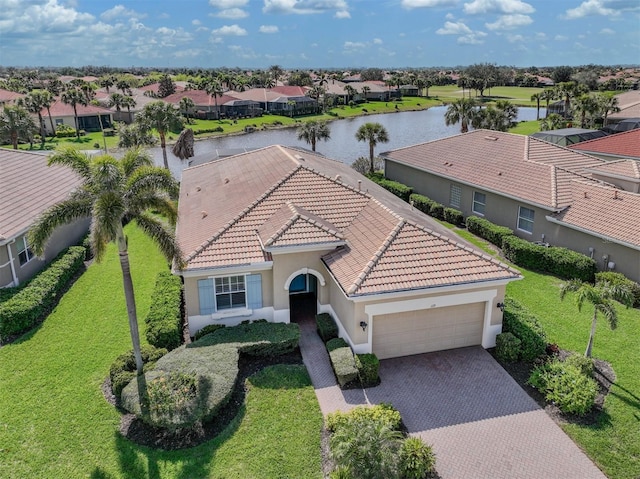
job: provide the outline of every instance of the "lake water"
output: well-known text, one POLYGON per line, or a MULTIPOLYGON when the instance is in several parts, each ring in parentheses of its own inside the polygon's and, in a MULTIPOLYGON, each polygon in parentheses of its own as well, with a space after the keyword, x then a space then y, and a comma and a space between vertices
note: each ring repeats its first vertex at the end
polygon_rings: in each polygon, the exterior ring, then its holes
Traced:
MULTIPOLYGON (((355 134, 360 126, 368 122, 376 122, 381 124, 388 130, 389 142, 376 146, 375 154, 458 134, 460 130, 460 125, 445 126, 444 115, 447 107, 442 106, 420 111, 371 115, 333 121, 329 123, 331 138, 327 141, 319 141, 316 146, 316 151, 328 157, 350 164, 360 156, 369 157, 369 143, 356 141, 355 134)), ((238 153, 245 149, 254 149, 276 144, 311 149, 310 145, 303 141, 297 139, 297 130, 293 128, 260 131, 244 134, 196 141, 194 146, 195 160, 203 160, 198 155, 238 153)), ((188 166, 189 161, 182 161, 171 153, 171 148, 167 146, 167 151, 170 168, 177 178, 181 178, 181 171, 188 166)), ((536 120, 536 108, 520 107, 518 121, 536 120)), ((161 148, 151 148, 151 152, 157 165, 163 166, 161 148)), ((540 118, 544 117, 545 111, 541 107, 540 118)))

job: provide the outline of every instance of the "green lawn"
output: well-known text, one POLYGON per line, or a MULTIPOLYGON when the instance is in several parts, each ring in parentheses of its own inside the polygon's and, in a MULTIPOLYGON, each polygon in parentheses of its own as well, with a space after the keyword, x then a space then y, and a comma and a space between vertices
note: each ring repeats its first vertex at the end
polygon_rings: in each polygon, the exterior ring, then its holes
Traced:
MULTIPOLYGON (((543 91, 542 88, 514 87, 502 86, 504 87, 496 87, 485 90, 484 95, 485 101, 508 100, 517 105, 522 106, 534 106, 537 104, 531 101, 531 96, 535 93, 543 91)), ((457 98, 461 98, 463 94, 463 90, 456 85, 447 85, 445 86, 434 86, 429 89, 429 96, 439 100, 449 102, 457 98)), ((476 98, 476 91, 471 89, 471 94, 472 98, 476 98)), ((469 90, 465 88, 464 93, 466 97, 469 95, 469 90)))
MULTIPOLYGON (((14 343, 0 348, 0 477, 8 479, 37 478, 110 478, 243 478, 320 477, 320 430, 323 418, 305 370, 273 371, 253 380, 245 407, 239 416, 220 437, 195 448, 170 452, 141 447, 123 438, 118 432, 120 414, 105 401, 100 388, 115 357, 131 347, 119 265, 115 251, 111 244, 104 261, 90 266, 69 291, 43 325, 14 343)), ((156 274, 167 265, 151 242, 129 224, 130 254, 140 324, 148 309, 156 274)))
MULTIPOLYGON (((599 318, 592 356, 610 361, 618 378, 605 402, 605 412, 598 423, 592 426, 568 425, 562 427, 602 470, 612 479, 637 479, 640 474, 640 358, 640 310, 618 306, 619 322, 617 330, 611 331, 603 317, 599 318)), ((562 348, 584 353, 588 339, 592 310, 587 303, 579 313, 573 299, 570 295, 561 302, 559 298, 559 288, 561 281, 554 277, 520 269, 526 279, 510 283, 507 288, 507 294, 521 302, 540 319, 550 342, 556 343, 562 348)))
MULTIPOLYGON (((117 148, 118 140, 118 135, 104 137, 102 132, 89 132, 79 138, 74 137, 66 138, 54 138, 48 137, 43 148, 40 142, 34 142, 32 151, 53 150, 60 146, 71 146, 77 149, 83 150, 104 149, 104 142, 106 141, 107 150, 117 148)), ((27 143, 18 145, 20 150, 30 150, 30 145, 27 143)), ((12 148, 11 144, 2 146, 4 148, 12 148)))
POLYGON ((529 121, 522 121, 518 123, 515 127, 510 129, 508 132, 523 135, 529 135, 540 131, 540 122, 535 120, 529 121))

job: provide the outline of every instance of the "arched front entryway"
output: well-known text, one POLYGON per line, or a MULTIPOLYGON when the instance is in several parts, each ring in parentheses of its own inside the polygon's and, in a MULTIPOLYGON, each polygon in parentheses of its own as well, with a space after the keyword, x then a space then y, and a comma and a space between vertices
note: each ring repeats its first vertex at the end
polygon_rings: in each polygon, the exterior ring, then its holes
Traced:
POLYGON ((294 274, 289 278, 285 287, 289 292, 289 298, 290 320, 295 323, 307 318, 314 318, 317 312, 317 303, 318 291, 319 283, 324 284, 324 278, 318 278, 311 270, 303 270, 303 272, 296 272, 299 274, 294 274))

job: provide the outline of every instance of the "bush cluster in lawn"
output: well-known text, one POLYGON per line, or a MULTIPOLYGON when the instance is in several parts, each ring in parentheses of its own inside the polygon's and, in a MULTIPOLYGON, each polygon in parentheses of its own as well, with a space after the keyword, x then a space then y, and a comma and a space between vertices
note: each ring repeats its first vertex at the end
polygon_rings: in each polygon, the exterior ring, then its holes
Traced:
POLYGON ((159 348, 174 349, 182 344, 182 283, 180 277, 174 275, 169 271, 164 271, 157 275, 149 312, 145 319, 146 327, 146 337, 149 343, 159 348))
POLYGON ((155 413, 151 414, 148 408, 142 408, 136 381, 132 381, 122 389, 121 400, 123 407, 151 425, 173 429, 187 428, 199 422, 212 419, 228 401, 232 394, 239 370, 238 361, 241 353, 253 356, 275 356, 291 352, 298 346, 300 331, 297 324, 269 323, 264 320, 241 324, 237 326, 221 328, 190 344, 175 349, 158 360, 154 368, 145 374, 146 383, 171 373, 178 373, 194 375, 196 379, 196 396, 185 402, 185 407, 176 415, 155 413))
POLYGON ((538 366, 534 369, 528 382, 546 396, 546 401, 555 404, 562 412, 579 415, 583 415, 590 411, 594 404, 598 389, 596 381, 591 377, 585 374, 580 367, 571 362, 563 362, 556 358, 544 364, 538 366))
POLYGON ((83 265, 86 253, 84 248, 80 246, 72 246, 58 256, 47 268, 42 271, 18 292, 6 301, 0 304, 0 338, 21 333, 33 327, 54 305, 60 293, 71 279, 80 269, 83 265))
POLYGON ((326 345, 330 357, 331 363, 340 387, 344 387, 356 380, 358 377, 358 370, 353 353, 349 345, 341 338, 335 338, 328 341, 326 345))
POLYGON ((546 350, 546 337, 544 331, 536 317, 532 314, 522 305, 514 299, 507 297, 505 300, 505 308, 503 316, 503 333, 512 333, 515 337, 521 341, 519 358, 524 361, 532 361, 544 354, 546 350))
POLYGON ((623 274, 615 272, 608 271, 606 272, 600 272, 596 273, 596 284, 606 282, 612 285, 625 286, 631 291, 633 298, 633 307, 640 307, 640 284, 625 277, 623 274))
POLYGON ((407 202, 409 202, 410 197, 413 191, 414 190, 410 187, 398 182, 386 179, 385 179, 383 175, 379 173, 376 173, 367 175, 368 178, 400 198, 407 202))
POLYGON ((467 230, 475 235, 480 237, 501 248, 505 237, 509 236, 513 236, 513 230, 507 227, 499 226, 483 218, 475 216, 469 216, 466 221, 467 230))
POLYGON ((464 226, 465 224, 464 217, 462 212, 454 208, 447 207, 443 209, 444 221, 457 226, 464 226))
MULTIPOLYGON (((111 364, 109 375, 111 382, 112 391, 119 401, 122 390, 132 379, 136 377, 136 364, 133 350, 130 350, 117 357, 115 361, 111 364)), ((167 354, 167 350, 163 348, 159 348, 149 345, 145 345, 140 348, 145 370, 152 369, 158 359, 167 354)))
POLYGON ((521 354, 521 340, 508 331, 497 335, 496 338, 496 348, 495 352, 498 359, 503 362, 516 362, 521 354))
POLYGON ((326 425, 331 434, 330 440, 331 456, 336 466, 330 477, 334 478, 367 479, 373 478, 396 479, 423 479, 429 474, 435 472, 435 455, 431 447, 420 438, 412 437, 407 438, 401 431, 401 416, 389 403, 372 406, 359 406, 346 413, 340 412, 328 415, 326 425))
POLYGON ((317 331, 322 340, 326 343, 330 340, 338 337, 339 330, 335 321, 329 313, 320 313, 315 316, 317 331))
POLYGON ((146 383, 146 402, 152 422, 171 431, 186 424, 198 416, 197 411, 204 406, 198 400, 204 397, 197 392, 201 387, 195 374, 191 373, 175 372, 164 373, 160 371, 154 371, 150 376, 151 378, 156 372, 158 375, 146 383))
POLYGON ((197 135, 209 133, 220 133, 224 131, 223 127, 221 126, 216 126, 218 127, 209 128, 195 129, 194 131, 194 135, 197 135))

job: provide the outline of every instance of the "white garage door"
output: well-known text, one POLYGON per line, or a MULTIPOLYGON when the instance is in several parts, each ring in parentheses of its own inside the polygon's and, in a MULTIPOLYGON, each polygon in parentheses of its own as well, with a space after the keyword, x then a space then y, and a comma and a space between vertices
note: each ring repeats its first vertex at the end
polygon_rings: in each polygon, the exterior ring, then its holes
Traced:
POLYGON ((373 352, 381 359, 469 346, 481 344, 485 307, 485 303, 472 303, 462 305, 373 316, 373 352))

